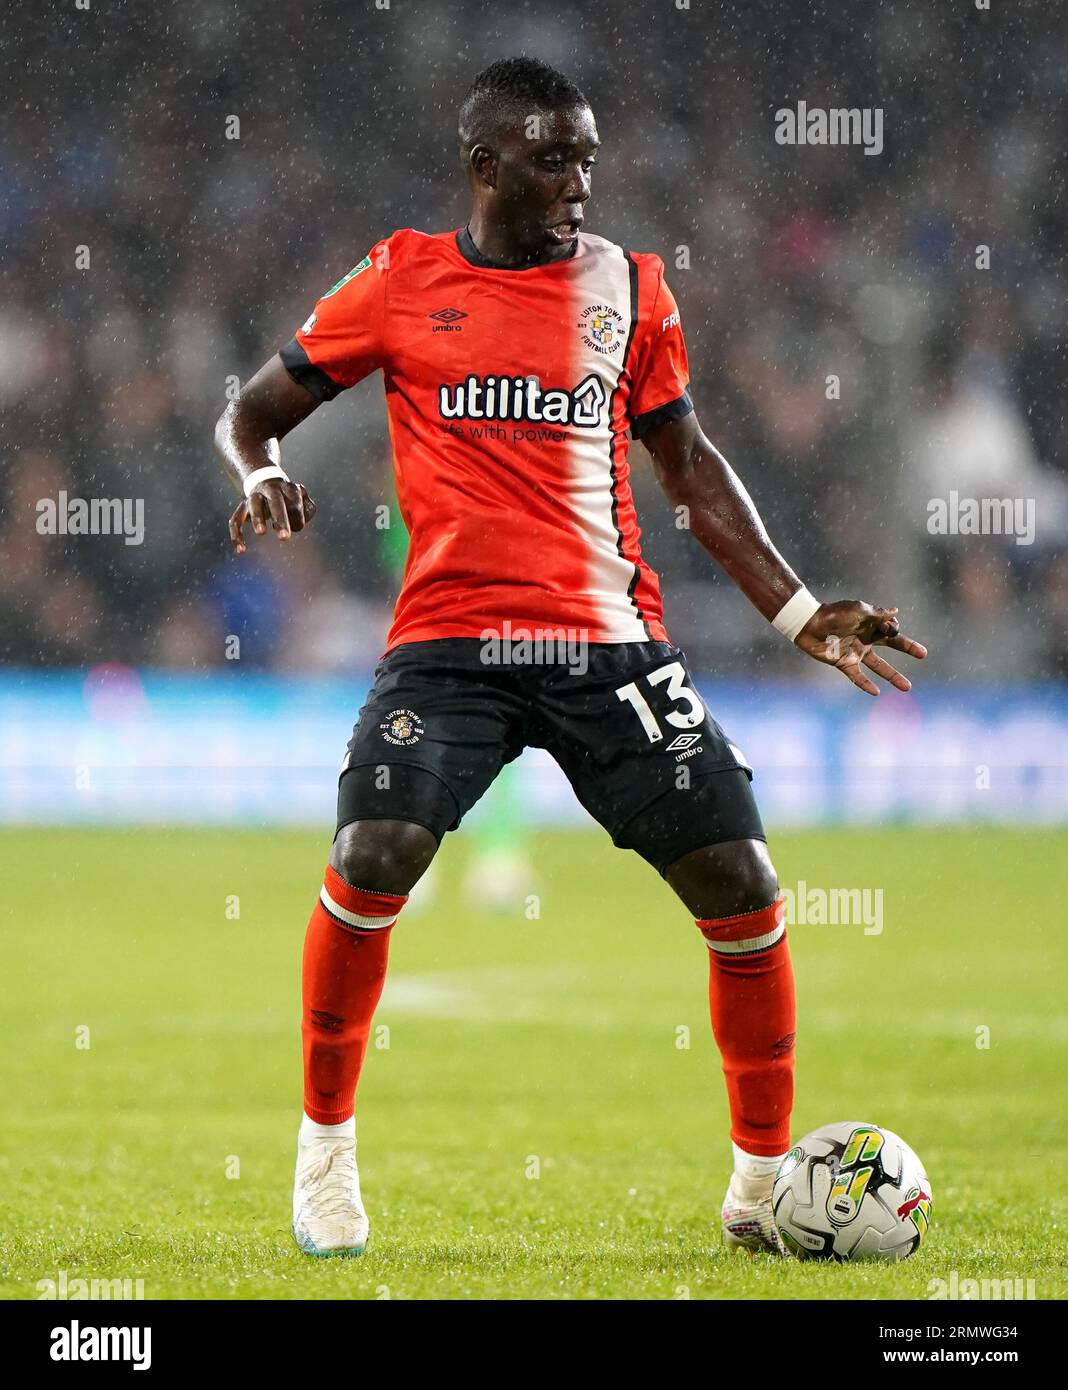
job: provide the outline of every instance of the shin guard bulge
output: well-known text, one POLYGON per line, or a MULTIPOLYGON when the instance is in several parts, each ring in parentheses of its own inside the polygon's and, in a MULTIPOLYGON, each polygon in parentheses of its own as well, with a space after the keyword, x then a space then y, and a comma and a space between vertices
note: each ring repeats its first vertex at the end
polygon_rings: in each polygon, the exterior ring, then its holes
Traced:
POLYGON ((384 986, 391 928, 408 897, 363 890, 349 884, 328 865, 321 894, 309 921, 304 946, 302 980, 303 1007, 302 1024, 306 1115, 318 1124, 337 1125, 353 1116, 355 1090, 366 1051, 373 1015, 384 986))
POLYGON ((783 899, 779 898, 763 909, 726 918, 697 920, 697 925, 709 946, 709 991, 711 1023, 721 1055, 730 1108, 732 1140, 749 1155, 778 1156, 789 1148, 793 1088, 796 1017, 794 976, 785 931, 783 899))

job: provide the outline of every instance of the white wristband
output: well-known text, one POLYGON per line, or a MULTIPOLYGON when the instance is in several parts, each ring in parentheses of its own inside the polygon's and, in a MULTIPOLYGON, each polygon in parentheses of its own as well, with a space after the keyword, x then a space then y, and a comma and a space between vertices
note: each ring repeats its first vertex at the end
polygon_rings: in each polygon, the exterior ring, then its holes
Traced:
POLYGON ((279 465, 267 465, 254 470, 243 479, 243 488, 246 498, 250 498, 256 487, 262 482, 273 479, 289 482, 290 480, 284 470, 279 465))
POLYGON ((821 605, 803 585, 783 606, 772 620, 772 625, 792 643, 821 605))

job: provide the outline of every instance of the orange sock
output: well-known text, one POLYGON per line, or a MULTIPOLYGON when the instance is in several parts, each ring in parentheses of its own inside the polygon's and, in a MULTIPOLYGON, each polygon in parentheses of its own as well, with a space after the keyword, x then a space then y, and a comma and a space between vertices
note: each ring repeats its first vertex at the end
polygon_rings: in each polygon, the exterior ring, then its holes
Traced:
POLYGON ((371 892, 352 887, 328 865, 321 894, 308 923, 303 956, 303 1013, 302 1024, 305 1112, 316 1124, 339 1124, 353 1116, 355 1089, 364 1059, 373 1015, 384 986, 391 928, 408 897, 371 892))
POLYGON ((794 979, 783 919, 784 903, 781 897, 761 910, 726 918, 696 921, 709 947, 710 978, 709 992, 712 1027, 721 1055, 731 1115, 731 1138, 743 1151, 760 1156, 779 1156, 789 1148, 793 1085, 796 1017, 794 979))

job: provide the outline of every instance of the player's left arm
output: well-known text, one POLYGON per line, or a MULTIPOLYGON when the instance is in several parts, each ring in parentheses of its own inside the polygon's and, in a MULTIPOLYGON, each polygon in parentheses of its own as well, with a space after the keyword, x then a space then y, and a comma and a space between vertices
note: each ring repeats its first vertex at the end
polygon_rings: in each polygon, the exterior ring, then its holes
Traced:
MULTIPOLYGON (((774 546, 745 487, 726 460, 703 433, 692 410, 684 416, 653 425, 641 437, 651 455, 657 480, 673 506, 688 508, 689 530, 769 622, 777 620, 795 597, 803 615, 807 591, 774 546)), ((880 692, 863 667, 904 692, 911 688, 911 682, 873 649, 883 645, 921 660, 928 654, 922 644, 900 633, 896 608, 881 608, 855 599, 820 604, 793 638, 795 645, 820 662, 837 667, 860 689, 873 696, 880 692)))

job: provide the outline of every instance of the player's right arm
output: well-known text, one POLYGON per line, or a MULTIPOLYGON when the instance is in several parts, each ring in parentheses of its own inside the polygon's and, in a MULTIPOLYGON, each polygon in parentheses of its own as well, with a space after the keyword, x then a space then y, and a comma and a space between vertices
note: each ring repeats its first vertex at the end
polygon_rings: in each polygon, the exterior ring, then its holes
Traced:
MULTIPOLYGON (((280 466, 280 440, 316 409, 321 401, 291 376, 280 355, 276 355, 249 380, 236 400, 228 405, 216 425, 214 439, 216 454, 237 490, 243 493, 245 480, 253 471, 270 466, 280 466)), ((243 497, 229 519, 229 534, 236 554, 245 553, 244 528, 251 522, 256 534, 264 534, 271 523, 280 540, 288 540, 292 532, 302 530, 313 518, 317 507, 303 484, 276 478, 259 482, 248 498, 243 497)))
POLYGON ((245 552, 244 528, 250 520, 257 535, 265 533, 269 522, 283 542, 310 522, 317 510, 304 485, 280 478, 280 440, 325 401, 330 400, 387 363, 386 323, 388 319, 386 287, 396 236, 378 242, 370 252, 317 301, 313 312, 289 343, 244 386, 237 400, 226 408, 215 427, 215 449, 224 468, 239 491, 251 493, 237 507, 230 518, 230 537, 236 554, 245 552), (254 471, 275 468, 277 476, 261 479, 250 490, 245 482, 254 471))

